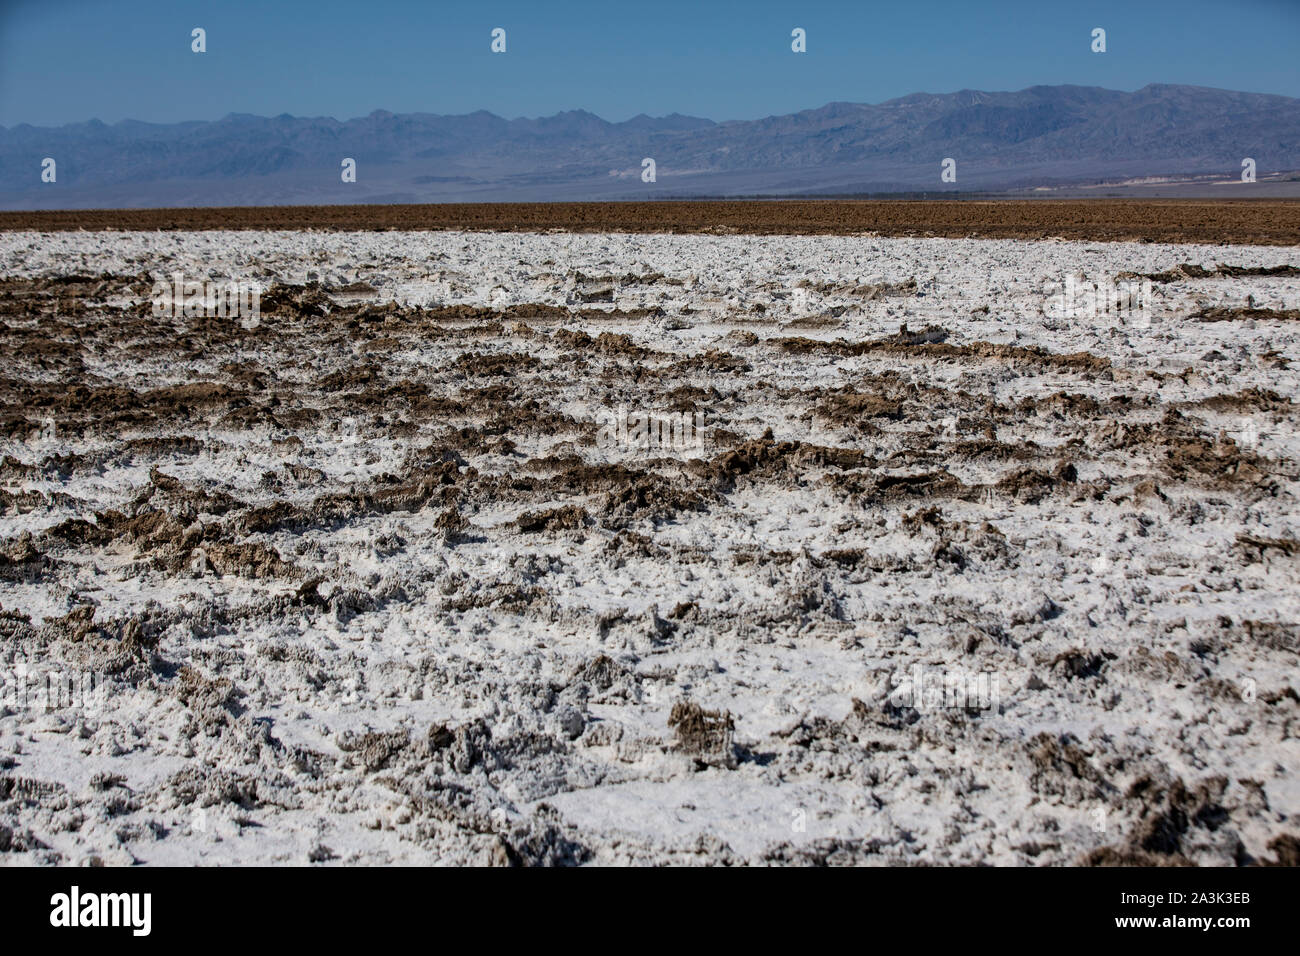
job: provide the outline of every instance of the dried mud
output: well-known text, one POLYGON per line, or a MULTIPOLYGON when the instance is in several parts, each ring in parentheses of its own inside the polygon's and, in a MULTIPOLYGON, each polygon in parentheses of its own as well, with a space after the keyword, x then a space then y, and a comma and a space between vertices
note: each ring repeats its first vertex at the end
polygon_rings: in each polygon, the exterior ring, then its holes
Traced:
POLYGON ((1232 266, 1187 268, 1185 247, 837 239, 447 234, 310 237, 304 234, 40 236, 0 236, 0 440, 0 669, 95 676, 100 697, 45 706, 0 701, 0 859, 47 863, 340 862, 1168 865, 1294 863, 1299 830, 1297 411, 1296 249, 1197 249, 1232 266), (1161 280, 1157 314, 1142 324, 1103 314, 1062 321, 1041 310, 1041 278, 1069 270, 1114 277, 1124 267, 1161 280), (264 276, 261 322, 150 314, 151 278, 173 272, 264 276), (613 449, 599 441, 599 415, 621 407, 704 416, 704 448, 613 449), (995 681, 994 701, 928 701, 916 675, 982 675, 995 681))

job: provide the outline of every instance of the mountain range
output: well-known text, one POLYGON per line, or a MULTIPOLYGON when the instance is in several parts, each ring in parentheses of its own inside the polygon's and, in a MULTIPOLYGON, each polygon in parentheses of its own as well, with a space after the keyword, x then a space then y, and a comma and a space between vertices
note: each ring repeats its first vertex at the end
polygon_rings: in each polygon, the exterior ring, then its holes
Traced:
POLYGON ((616 124, 579 109, 537 119, 506 119, 485 111, 462 115, 372 113, 352 120, 232 114, 220 120, 157 124, 128 120, 108 125, 97 120, 51 128, 22 125, 0 129, 0 208, 14 209, 470 201, 555 201, 717 196, 926 193, 1047 189, 1150 178, 1211 177, 1239 182, 1244 157, 1256 160, 1259 178, 1300 168, 1300 98, 1176 85, 1151 85, 1131 93, 1081 86, 1038 86, 1015 92, 918 93, 878 104, 831 103, 816 109, 755 120, 720 122, 676 114, 657 118, 641 115, 616 124), (956 182, 941 182, 941 163, 954 159, 956 182), (55 183, 42 182, 42 161, 55 159, 55 183), (356 182, 342 182, 342 162, 355 159, 356 182), (655 182, 643 182, 643 159, 655 160, 655 182))

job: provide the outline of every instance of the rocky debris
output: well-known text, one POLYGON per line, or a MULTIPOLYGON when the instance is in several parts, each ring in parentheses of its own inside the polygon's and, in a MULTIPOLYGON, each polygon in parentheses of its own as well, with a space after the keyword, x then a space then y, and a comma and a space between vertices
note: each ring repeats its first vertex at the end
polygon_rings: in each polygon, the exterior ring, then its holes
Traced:
POLYGON ((1289 249, 737 235, 313 234, 311 263, 294 236, 71 235, 0 242, 0 344, 9 360, 0 385, 0 842, 6 862, 582 864, 1287 864, 1296 854, 1289 799, 1300 629, 1287 617, 1296 552, 1298 326, 1261 313, 1232 321, 1180 321, 1211 308, 1287 311, 1295 306, 1289 249), (250 260, 271 284, 255 329, 223 317, 154 318, 140 268, 240 276, 250 260), (1149 325, 1110 313, 1061 319, 1042 296, 1063 273, 1155 275, 1228 255, 1232 268, 1181 268, 1154 295, 1149 325), (602 440, 600 414, 619 410, 705 421, 704 447, 602 440), (801 297, 811 320, 782 330, 801 297))
POLYGON ((734 770, 737 760, 734 739, 734 721, 730 712, 708 711, 693 701, 681 701, 674 704, 668 719, 668 726, 675 732, 679 745, 683 752, 694 758, 698 766, 717 766, 734 770))

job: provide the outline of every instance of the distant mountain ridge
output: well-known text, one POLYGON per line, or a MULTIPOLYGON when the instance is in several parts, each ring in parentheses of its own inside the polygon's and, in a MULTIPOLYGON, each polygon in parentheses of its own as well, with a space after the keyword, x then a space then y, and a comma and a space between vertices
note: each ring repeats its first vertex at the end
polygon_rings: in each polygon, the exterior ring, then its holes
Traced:
POLYGON ((748 121, 716 121, 677 114, 610 122, 583 110, 509 120, 485 111, 453 116, 379 111, 351 120, 231 114, 220 120, 159 124, 128 120, 111 125, 95 120, 48 129, 24 125, 0 129, 0 209, 379 202, 508 201, 661 198, 667 196, 990 190, 1109 181, 1131 177, 1216 174, 1238 179, 1243 158, 1255 158, 1259 172, 1300 169, 1300 98, 1174 85, 1150 85, 1133 93, 1078 86, 1038 86, 1015 92, 917 93, 878 104, 834 103, 797 113, 748 121), (56 160, 56 183, 41 182, 41 163, 46 156, 56 160), (956 160, 956 183, 940 182, 941 160, 956 160), (341 182, 342 159, 356 159, 357 182, 341 182), (656 182, 642 182, 642 159, 655 159, 656 182))

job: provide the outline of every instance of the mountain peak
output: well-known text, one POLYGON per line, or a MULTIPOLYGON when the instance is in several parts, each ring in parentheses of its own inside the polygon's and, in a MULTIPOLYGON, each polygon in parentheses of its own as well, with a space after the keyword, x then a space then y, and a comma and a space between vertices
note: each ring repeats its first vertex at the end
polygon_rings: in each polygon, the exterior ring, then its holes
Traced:
POLYGON ((510 121, 483 109, 459 116, 379 110, 351 120, 230 113, 220 120, 159 124, 125 120, 110 128, 97 119, 50 129, 22 125, 0 130, 0 206, 73 201, 91 205, 366 201, 368 197, 402 196, 404 201, 596 199, 698 194, 723 195, 997 189, 1179 175, 1232 175, 1246 142, 1263 178, 1296 165, 1293 144, 1300 139, 1300 99, 1169 84, 1151 84, 1133 93, 1076 85, 1036 86, 1017 91, 920 92, 875 104, 836 100, 798 113, 720 122, 676 113, 658 117, 642 112, 614 124, 583 108, 510 121), (77 155, 75 179, 41 191, 32 185, 31 156, 77 155), (358 182, 341 187, 337 164, 343 156, 366 157, 358 182), (656 159, 659 183, 643 183, 636 174, 644 157, 656 159), (947 156, 957 159, 958 183, 942 183, 938 163, 947 156))

